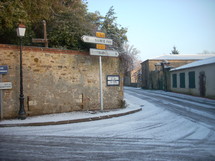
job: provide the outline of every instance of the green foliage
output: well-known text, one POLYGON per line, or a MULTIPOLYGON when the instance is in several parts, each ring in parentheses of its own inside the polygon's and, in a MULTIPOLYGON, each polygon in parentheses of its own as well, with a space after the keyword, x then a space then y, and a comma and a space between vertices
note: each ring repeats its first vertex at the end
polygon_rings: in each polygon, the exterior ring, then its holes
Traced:
POLYGON ((101 25, 101 30, 106 32, 108 37, 112 39, 114 43, 113 48, 119 51, 120 51, 123 49, 123 45, 126 41, 127 43, 127 39, 126 32, 127 34, 127 29, 122 27, 116 23, 116 19, 118 18, 114 16, 115 14, 113 7, 113 5, 109 10, 104 18, 104 20, 102 24, 101 25))
POLYGON ((47 24, 49 24, 48 29, 49 27, 49 38, 51 46, 56 47, 71 49, 82 49, 86 48, 86 44, 81 41, 81 37, 85 34, 91 34, 92 31, 94 27, 93 22, 92 24, 91 19, 87 12, 86 6, 80 1, 73 1, 75 2, 65 5, 67 6, 62 12, 61 10, 61 14, 55 14, 55 18, 50 22, 47 24))
POLYGON ((122 27, 118 24, 116 22, 117 16, 116 18, 114 10, 113 5, 102 19, 104 21, 100 21, 100 23, 99 25, 102 31, 106 32, 107 37, 113 39, 113 46, 111 46, 111 49, 117 50, 119 52, 120 56, 120 62, 121 60, 120 67, 121 71, 125 73, 129 71, 133 70, 137 57, 137 54, 140 52, 135 48, 127 43, 127 38, 126 34, 127 32, 127 28, 122 27))
POLYGON ((79 0, 0 0, 0 43, 7 44, 17 44, 18 39, 16 35, 16 29, 19 23, 22 23, 26 25, 26 32, 24 40, 25 45, 36 45, 32 43, 32 38, 43 38, 43 29, 42 20, 46 20, 47 24, 47 31, 49 42, 49 47, 53 47, 69 49, 77 49, 82 50, 87 49, 93 45, 87 44, 82 42, 81 37, 83 35, 95 35, 95 33, 98 29, 98 27, 104 32, 106 33, 107 37, 113 39, 114 44, 111 48, 119 51, 123 51, 123 43, 127 41, 127 29, 122 27, 116 23, 115 11, 112 6, 105 16, 101 16, 99 12, 91 13, 87 12, 87 1, 79 0))
POLYGON ((43 38, 43 31, 42 20, 47 20, 47 30, 49 42, 49 47, 58 47, 72 49, 83 49, 87 47, 81 40, 81 36, 85 34, 91 34, 95 27, 94 20, 97 15, 89 14, 87 12, 86 4, 79 0, 1 0, 0 5, 0 43, 9 44, 17 44, 16 29, 19 23, 25 24, 27 28, 26 27, 25 45, 32 45, 32 38, 43 38))
POLYGON ((37 44, 32 44, 32 38, 43 38, 43 25, 42 21, 46 19, 47 25, 47 31, 49 43, 49 47, 53 47, 57 48, 68 49, 85 50, 95 46, 91 44, 84 43, 80 38, 84 35, 93 35, 94 37, 96 31, 100 30, 106 33, 106 37, 112 39, 114 43, 112 46, 108 46, 108 49, 113 49, 118 51, 120 55, 121 64, 121 68, 123 72, 131 70, 133 66, 135 61, 135 57, 138 52, 133 46, 125 45, 127 41, 127 35, 126 37, 127 29, 122 27, 116 22, 117 18, 115 15, 114 9, 115 8, 111 7, 105 16, 101 16, 99 12, 91 13, 87 11, 87 1, 81 0, 0 0, 0 43, 7 44, 18 44, 18 39, 16 33, 16 29, 19 23, 22 23, 26 25, 26 33, 24 39, 24 45, 39 45, 37 44))
POLYGON ((14 42, 16 39, 16 34, 15 30, 18 23, 21 22, 26 22, 28 16, 27 13, 24 8, 23 4, 18 1, 20 0, 15 0, 7 1, 9 0, 4 0, 0 2, 0 40, 1 43, 14 43, 14 42))

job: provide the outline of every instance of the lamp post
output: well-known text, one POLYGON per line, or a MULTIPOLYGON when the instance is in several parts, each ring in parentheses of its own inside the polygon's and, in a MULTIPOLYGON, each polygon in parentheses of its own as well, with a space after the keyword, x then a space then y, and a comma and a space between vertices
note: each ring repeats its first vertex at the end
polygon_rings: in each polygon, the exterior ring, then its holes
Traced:
POLYGON ((17 35, 20 39, 20 96, 19 98, 20 102, 20 106, 18 119, 24 120, 25 118, 26 120, 26 113, 24 107, 24 101, 23 86, 23 78, 22 63, 22 37, 26 36, 25 35, 25 31, 26 29, 25 25, 21 24, 19 24, 17 30, 17 35))

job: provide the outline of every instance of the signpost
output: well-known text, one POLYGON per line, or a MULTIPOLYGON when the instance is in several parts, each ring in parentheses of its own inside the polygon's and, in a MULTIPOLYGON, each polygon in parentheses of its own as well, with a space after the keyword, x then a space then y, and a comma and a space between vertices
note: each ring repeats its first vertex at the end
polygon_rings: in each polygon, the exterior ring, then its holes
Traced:
POLYGON ((112 39, 102 38, 90 36, 84 35, 81 37, 84 42, 96 44, 97 44, 112 45, 113 43, 112 39))
POLYGON ((96 32, 96 37, 98 37, 105 38, 105 33, 101 32, 96 32))
POLYGON ((0 82, 0 90, 3 89, 12 89, 12 83, 10 82, 0 82))
MULTIPOLYGON (((96 49, 100 49, 105 50, 106 49, 106 45, 102 44, 96 44, 96 49)), ((96 37, 105 38, 105 33, 100 32, 96 32, 96 37)))
POLYGON ((120 76, 118 75, 107 75, 107 86, 119 86, 120 84, 120 76))
POLYGON ((4 65, 5 66, 0 66, 0 74, 7 74, 8 70, 8 66, 4 65))
POLYGON ((106 49, 106 45, 102 44, 96 44, 96 48, 99 49, 105 50, 106 49))
MULTIPOLYGON (((103 94, 102 77, 102 56, 118 57, 119 55, 120 54, 116 51, 112 50, 104 50, 106 49, 106 45, 113 45, 113 41, 114 40, 105 38, 105 33, 100 32, 96 32, 96 36, 98 37, 84 35, 80 38, 85 42, 89 43, 93 43, 96 44, 96 48, 98 49, 90 49, 90 55, 99 56, 99 63, 100 71, 99 69, 100 85, 100 108, 102 112, 103 110, 103 94)), ((119 79, 117 83, 117 80, 115 80, 115 81, 111 80, 108 82, 113 85, 119 83, 119 79)))
POLYGON ((90 55, 99 56, 103 56, 118 57, 119 55, 120 54, 116 51, 112 50, 106 50, 92 49, 91 47, 90 51, 90 55))
POLYGON ((3 105, 2 101, 3 103, 2 97, 3 99, 3 94, 2 89, 11 89, 12 87, 12 83, 10 82, 2 82, 2 76, 3 74, 7 74, 8 72, 8 66, 6 65, 2 65, 4 66, 0 66, 0 105, 1 119, 3 119, 3 105))

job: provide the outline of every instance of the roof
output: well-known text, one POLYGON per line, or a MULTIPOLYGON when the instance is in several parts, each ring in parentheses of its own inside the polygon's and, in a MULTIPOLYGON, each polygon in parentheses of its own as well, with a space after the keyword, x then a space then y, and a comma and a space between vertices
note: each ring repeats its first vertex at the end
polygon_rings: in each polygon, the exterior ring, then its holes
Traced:
POLYGON ((177 54, 179 55, 165 55, 157 57, 150 59, 147 60, 199 60, 204 59, 215 56, 214 54, 203 54, 187 55, 183 55, 177 54))
POLYGON ((181 70, 184 69, 196 67, 204 65, 213 64, 215 63, 215 56, 213 57, 212 57, 205 59, 197 61, 184 65, 170 70, 171 71, 181 70))

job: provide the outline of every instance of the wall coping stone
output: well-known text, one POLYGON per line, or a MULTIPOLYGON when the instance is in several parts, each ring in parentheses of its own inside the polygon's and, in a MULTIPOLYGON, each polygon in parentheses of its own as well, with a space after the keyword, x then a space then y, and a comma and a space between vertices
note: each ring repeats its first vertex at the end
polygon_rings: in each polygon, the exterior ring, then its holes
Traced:
MULTIPOLYGON (((53 53, 58 54, 64 54, 79 55, 89 55, 89 53, 85 51, 68 50, 66 50, 55 48, 51 48, 39 47, 27 46, 23 46, 22 50, 25 51, 41 52, 53 53)), ((0 49, 5 49, 12 50, 16 49, 14 50, 19 50, 20 48, 21 47, 17 45, 1 44, 0 45, 0 49)))

